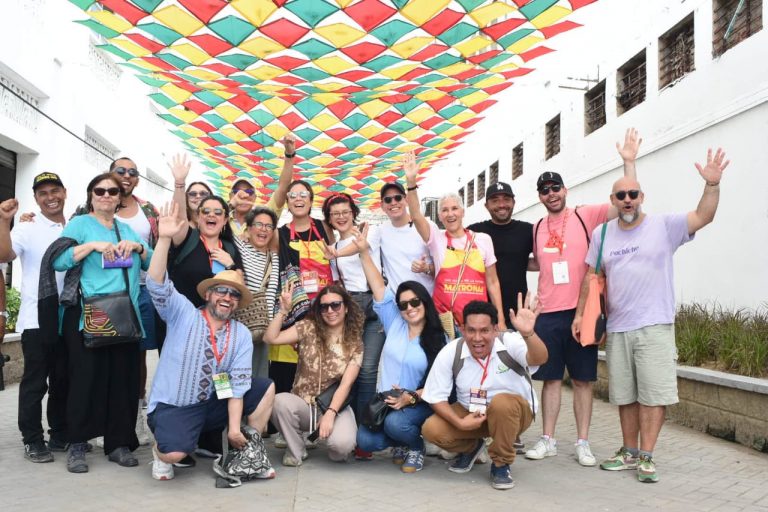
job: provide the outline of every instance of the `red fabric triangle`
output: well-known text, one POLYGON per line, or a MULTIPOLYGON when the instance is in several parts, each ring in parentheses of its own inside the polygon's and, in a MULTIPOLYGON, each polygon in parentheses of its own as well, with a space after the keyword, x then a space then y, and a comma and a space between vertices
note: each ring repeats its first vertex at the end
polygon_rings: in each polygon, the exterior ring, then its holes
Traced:
POLYGON ((309 32, 308 28, 301 26, 286 19, 282 18, 265 25, 261 26, 259 30, 266 35, 287 48, 291 46, 302 37, 309 32))
POLYGON ((304 119, 294 112, 289 112, 289 113, 279 117, 279 121, 290 130, 293 131, 300 126, 305 123, 304 119))
POLYGON ((345 13, 351 18, 367 32, 371 32, 374 28, 393 15, 396 11, 395 9, 382 3, 378 0, 361 0, 361 1, 344 9, 345 13))
POLYGON ((254 133, 260 129, 259 125, 250 120, 245 120, 241 121, 238 121, 233 124, 246 135, 250 136, 254 133))
POLYGON ((193 100, 189 100, 182 103, 185 109, 189 110, 201 115, 211 110, 211 106, 198 100, 194 99, 193 100))
POLYGON ((410 57, 409 60, 416 61, 424 61, 429 59, 439 54, 444 53, 449 50, 448 46, 440 44, 430 44, 421 50, 410 57))
POLYGON ((421 28, 433 36, 437 36, 441 34, 458 23, 463 18, 464 14, 450 9, 446 9, 423 25, 421 28))
POLYGON ((540 29, 540 31, 546 38, 550 38, 556 35, 569 30, 583 26, 581 24, 570 21, 565 21, 560 23, 559 23, 540 29))
POLYGON ((265 61, 281 69, 288 71, 299 67, 310 61, 308 60, 290 56, 286 55, 265 59, 265 61))
POLYGON ((100 0, 100 3, 109 10, 123 17, 133 25, 137 25, 140 20, 148 16, 148 13, 129 3, 125 0, 100 0))
POLYGON ((221 39, 209 34, 201 34, 199 35, 194 35, 187 38, 196 44, 207 53, 212 56, 216 56, 232 48, 232 45, 221 39))
POLYGON ((533 59, 554 51, 554 50, 544 46, 539 46, 518 55, 524 60, 522 61, 527 62, 533 59))
POLYGON ((332 104, 325 107, 334 114, 337 118, 341 120, 345 118, 350 112, 356 108, 356 105, 350 101, 346 100, 343 100, 332 104))
POLYGON ((343 53, 359 64, 362 64, 371 60, 386 50, 386 47, 382 45, 370 42, 365 42, 347 47, 340 49, 343 53))
POLYGON ((487 27, 481 30, 493 39, 497 40, 508 34, 527 20, 524 19, 516 18, 512 18, 487 27))
POLYGON ((227 5, 227 0, 178 0, 186 9, 206 24, 220 11, 227 5))

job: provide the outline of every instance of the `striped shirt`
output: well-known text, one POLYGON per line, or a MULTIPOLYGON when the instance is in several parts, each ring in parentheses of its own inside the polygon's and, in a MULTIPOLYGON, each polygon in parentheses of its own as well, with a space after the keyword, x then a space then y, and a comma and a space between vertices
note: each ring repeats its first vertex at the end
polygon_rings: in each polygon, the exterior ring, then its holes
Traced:
POLYGON ((266 291, 267 303, 270 321, 274 314, 277 295, 279 275, 279 260, 277 252, 266 253, 260 251, 255 248, 248 242, 236 237, 235 243, 241 255, 247 288, 253 293, 259 292, 261 290, 268 261, 271 259, 271 268, 266 291))

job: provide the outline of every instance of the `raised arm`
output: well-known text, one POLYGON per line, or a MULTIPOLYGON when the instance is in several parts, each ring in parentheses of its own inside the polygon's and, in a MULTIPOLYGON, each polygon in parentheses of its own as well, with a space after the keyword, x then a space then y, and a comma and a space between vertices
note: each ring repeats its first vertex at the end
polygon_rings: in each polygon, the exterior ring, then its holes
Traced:
POLYGON ((184 229, 188 224, 186 218, 179 218, 177 210, 181 209, 178 203, 173 202, 160 208, 158 222, 158 229, 159 235, 151 261, 148 270, 148 275, 153 282, 160 283, 164 281, 167 268, 168 253, 172 240, 178 232, 184 229))
POLYGON ((186 187, 186 179, 192 164, 187 158, 187 154, 178 154, 173 156, 172 161, 169 165, 174 178, 174 188, 173 201, 178 206, 176 216, 180 219, 185 221, 184 226, 173 238, 173 244, 177 246, 183 242, 187 235, 189 227, 187 216, 186 187))
POLYGON ((720 189, 719 185, 722 177, 723 172, 730 162, 729 160, 725 160, 725 152, 719 147, 713 157, 711 147, 707 153, 707 162, 705 166, 695 163, 695 166, 705 183, 704 189, 696 210, 688 213, 687 219, 689 235, 691 235, 711 222, 714 218, 719 202, 720 189))
POLYGON ((367 240, 368 234, 368 225, 366 224, 361 232, 358 232, 353 241, 359 252, 360 259, 368 283, 373 295, 373 298, 377 301, 382 301, 384 297, 386 289, 386 285, 380 271, 379 271, 370 255, 370 247, 367 240))
MULTIPOLYGON (((623 161, 624 176, 635 180, 637 179, 636 164, 636 160, 642 140, 638 132, 635 128, 628 128, 625 133, 625 137, 623 145, 616 141, 616 148, 623 161)), ((618 217, 618 210, 615 206, 611 205, 608 211, 608 219, 610 220, 618 217)))
POLYGON ((430 235, 430 228, 429 223, 421 211, 417 189, 417 182, 418 168, 414 152, 407 152, 404 157, 403 164, 406 178, 407 190, 407 202, 411 218, 419 234, 426 243, 429 239, 430 235))
POLYGON ((284 287, 280 296, 280 308, 268 326, 263 337, 264 342, 271 345, 294 344, 299 341, 298 331, 295 325, 281 331, 282 323, 285 317, 290 313, 292 300, 293 288, 293 282, 284 287))
POLYGON ((272 196, 274 200, 276 209, 280 209, 285 205, 288 189, 293 177, 293 172, 295 157, 295 137, 291 134, 287 134, 281 141, 284 147, 284 157, 283 168, 280 175, 277 188, 272 196))
POLYGON ((5 263, 13 260, 17 257, 12 248, 11 235, 10 237, 11 227, 11 223, 18 209, 18 201, 12 198, 0 203, 0 262, 5 263))

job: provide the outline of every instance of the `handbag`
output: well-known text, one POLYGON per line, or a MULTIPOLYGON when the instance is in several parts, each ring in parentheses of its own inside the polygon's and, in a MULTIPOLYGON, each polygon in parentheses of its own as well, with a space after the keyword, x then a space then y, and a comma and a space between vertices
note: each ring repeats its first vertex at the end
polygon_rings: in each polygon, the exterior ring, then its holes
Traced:
POLYGON ((293 285, 293 291, 290 312, 284 316, 281 330, 287 329, 305 316, 310 307, 310 301, 302 283, 299 270, 297 266, 289 263, 280 273, 280 281, 283 287, 287 287, 291 282, 293 285))
POLYGON ((238 487, 245 481, 256 479, 269 479, 274 478, 275 474, 268 457, 265 445, 259 433, 248 425, 244 425, 240 428, 247 441, 246 445, 240 449, 228 449, 228 443, 224 432, 222 445, 225 450, 223 454, 218 456, 213 464, 213 470, 218 476, 216 487, 238 487))
POLYGON ((254 340, 260 339, 263 335, 270 322, 270 317, 266 291, 269 283, 272 269, 272 253, 269 252, 268 260, 265 267, 263 279, 259 290, 252 293, 253 298, 251 302, 247 307, 238 309, 235 313, 234 318, 244 324, 251 332, 254 340))
POLYGON ((469 256, 471 248, 474 242, 474 234, 473 232, 470 240, 469 236, 465 248, 464 258, 462 262, 451 299, 450 310, 439 314, 439 318, 443 328, 448 337, 449 341, 456 338, 455 332, 454 321, 453 306, 458 292, 459 284, 461 281, 469 256))
POLYGON ((582 346, 597 345, 601 344, 607 336, 606 330, 607 324, 606 304, 605 295, 605 279, 604 272, 601 276, 601 264, 603 247, 607 225, 607 223, 603 223, 600 245, 595 268, 595 273, 589 275, 588 289, 588 293, 582 317, 581 330, 579 336, 579 341, 582 346))
POLYGON ((397 397, 401 396, 403 392, 408 392, 407 390, 399 389, 394 389, 376 393, 366 405, 361 414, 361 424, 365 426, 370 430, 377 433, 383 429, 385 419, 387 415, 392 409, 385 401, 387 397, 397 397))
MULTIPOLYGON (((130 287, 127 269, 123 266, 122 271, 126 287, 125 291, 87 297, 83 294, 83 340, 85 348, 98 348, 125 343, 138 343, 142 338, 142 328, 129 294, 130 287)), ((114 227, 119 244, 121 239, 117 220, 114 220, 114 227)))

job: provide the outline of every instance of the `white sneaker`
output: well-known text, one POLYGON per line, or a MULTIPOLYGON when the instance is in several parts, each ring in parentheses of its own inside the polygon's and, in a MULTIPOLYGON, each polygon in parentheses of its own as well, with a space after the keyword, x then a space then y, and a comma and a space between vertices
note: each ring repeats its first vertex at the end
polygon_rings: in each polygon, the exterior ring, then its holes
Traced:
POLYGON ((556 440, 552 438, 546 438, 542 436, 531 449, 524 454, 527 459, 540 460, 546 457, 557 456, 556 440))
POLYGON ((490 462, 490 458, 487 452, 487 446, 485 446, 478 455, 477 459, 475 460, 475 464, 485 464, 490 462))
POLYGON ((425 446, 425 454, 428 456, 435 456, 439 455, 442 450, 440 447, 430 442, 425 440, 424 444, 425 446))
POLYGON ((95 439, 95 443, 97 447, 103 448, 104 446, 104 437, 102 436, 100 436, 95 439))
POLYGON ((583 443, 576 443, 576 453, 579 464, 583 466, 590 467, 595 466, 597 462, 596 459, 592 453, 588 442, 584 441, 583 443))
POLYGON ((160 460, 154 447, 152 450, 153 455, 152 470, 152 477, 156 480, 170 480, 174 478, 174 469, 172 464, 164 462, 160 460))
POLYGON ((275 448, 282 449, 288 448, 287 447, 287 443, 285 439, 281 433, 277 433, 275 437, 274 444, 275 448))
POLYGON ((437 457, 442 460, 453 460, 459 454, 455 452, 451 452, 440 448, 437 454, 437 457))

